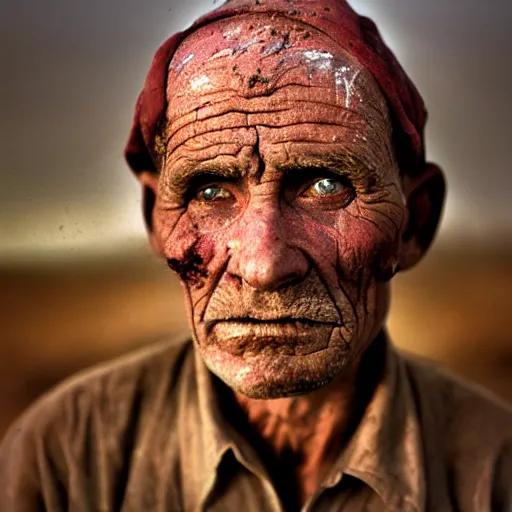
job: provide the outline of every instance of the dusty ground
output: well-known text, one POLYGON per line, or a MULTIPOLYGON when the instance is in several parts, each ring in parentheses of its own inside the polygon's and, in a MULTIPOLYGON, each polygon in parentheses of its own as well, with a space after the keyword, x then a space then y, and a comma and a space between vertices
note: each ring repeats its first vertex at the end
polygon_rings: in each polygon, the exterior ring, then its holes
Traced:
MULTIPOLYGON (((144 254, 133 258, 125 256, 123 260, 41 265, 38 269, 22 267, 0 269, 0 436, 12 420, 37 396, 72 372, 172 333, 187 330, 179 286, 165 265, 144 254)), ((455 251, 438 250, 417 269, 396 279, 393 291, 393 305, 389 323, 391 335, 398 346, 424 355, 441 363, 461 375, 474 380, 512 401, 512 337, 510 333, 512 280, 512 251, 501 251, 490 254, 459 249, 455 251)))

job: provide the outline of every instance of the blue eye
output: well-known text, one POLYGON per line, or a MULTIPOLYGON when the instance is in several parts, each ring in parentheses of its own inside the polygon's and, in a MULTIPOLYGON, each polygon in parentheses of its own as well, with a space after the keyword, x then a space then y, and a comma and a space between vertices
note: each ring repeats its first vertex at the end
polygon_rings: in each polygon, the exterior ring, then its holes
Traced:
POLYGON ((312 188, 315 193, 321 196, 333 195, 338 193, 345 188, 343 184, 339 181, 334 179, 323 179, 318 181, 314 184, 312 188))
POLYGON ((197 195, 197 199, 202 201, 209 202, 229 199, 233 196, 228 191, 221 187, 217 185, 213 185, 206 187, 199 191, 197 195))

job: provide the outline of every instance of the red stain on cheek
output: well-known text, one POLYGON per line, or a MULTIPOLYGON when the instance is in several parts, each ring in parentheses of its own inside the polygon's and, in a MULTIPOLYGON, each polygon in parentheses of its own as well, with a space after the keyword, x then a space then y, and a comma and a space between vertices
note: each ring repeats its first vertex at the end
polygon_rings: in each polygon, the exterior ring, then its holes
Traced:
POLYGON ((195 246, 189 248, 181 259, 173 258, 169 258, 167 261, 169 267, 178 274, 181 280, 196 288, 200 288, 204 286, 204 281, 208 276, 203 264, 204 262, 199 254, 196 253, 195 246))
POLYGON ((214 244, 210 237, 202 235, 197 224, 193 223, 186 213, 181 215, 178 221, 168 222, 172 219, 162 219, 161 226, 168 226, 174 224, 174 228, 160 229, 160 236, 163 241, 164 253, 167 258, 168 266, 177 273, 181 280, 188 285, 195 288, 202 288, 209 275, 207 267, 214 255, 214 244))

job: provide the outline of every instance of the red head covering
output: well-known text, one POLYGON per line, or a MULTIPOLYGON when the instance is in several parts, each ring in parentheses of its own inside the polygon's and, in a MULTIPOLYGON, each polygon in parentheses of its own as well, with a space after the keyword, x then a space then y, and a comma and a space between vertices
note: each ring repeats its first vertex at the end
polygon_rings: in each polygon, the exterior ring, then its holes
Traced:
POLYGON ((125 152, 125 156, 130 167, 135 173, 157 170, 153 150, 156 135, 164 118, 166 103, 167 70, 174 53, 181 41, 199 27, 217 20, 250 13, 275 13, 309 25, 327 34, 340 45, 374 76, 388 102, 393 121, 395 150, 402 173, 412 175, 421 173, 426 166, 424 151, 424 131, 427 115, 421 96, 393 54, 383 41, 373 21, 359 15, 343 0, 228 0, 224 5, 200 18, 186 31, 175 34, 160 47, 154 57, 142 91, 137 100, 134 121, 125 152))

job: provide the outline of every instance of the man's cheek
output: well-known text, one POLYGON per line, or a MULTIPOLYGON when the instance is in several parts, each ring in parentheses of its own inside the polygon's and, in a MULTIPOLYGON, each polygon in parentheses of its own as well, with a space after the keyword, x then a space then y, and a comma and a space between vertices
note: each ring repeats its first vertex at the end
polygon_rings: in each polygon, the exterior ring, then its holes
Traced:
POLYGON ((215 255, 219 254, 217 237, 202 234, 200 228, 184 210, 168 212, 161 210, 155 217, 155 230, 170 268, 177 273, 181 281, 191 290, 204 288, 212 274, 212 262, 215 255))
MULTIPOLYGON (((378 224, 370 219, 365 220, 355 215, 356 209, 340 212, 339 217, 334 224, 334 229, 330 229, 328 239, 321 243, 320 238, 316 246, 314 258, 343 316, 350 337, 354 336, 359 329, 365 329, 368 315, 372 316, 376 308, 374 288, 379 281, 388 281, 396 266, 397 237, 388 230, 380 230, 378 224)), ((323 229, 324 236, 327 231, 323 229)))
POLYGON ((399 245, 399 231, 395 229, 383 229, 377 216, 373 218, 371 214, 363 218, 351 212, 346 212, 337 224, 338 242, 338 251, 337 258, 341 281, 356 282, 361 279, 363 274, 369 271, 373 278, 379 281, 389 281, 395 272, 399 245))

